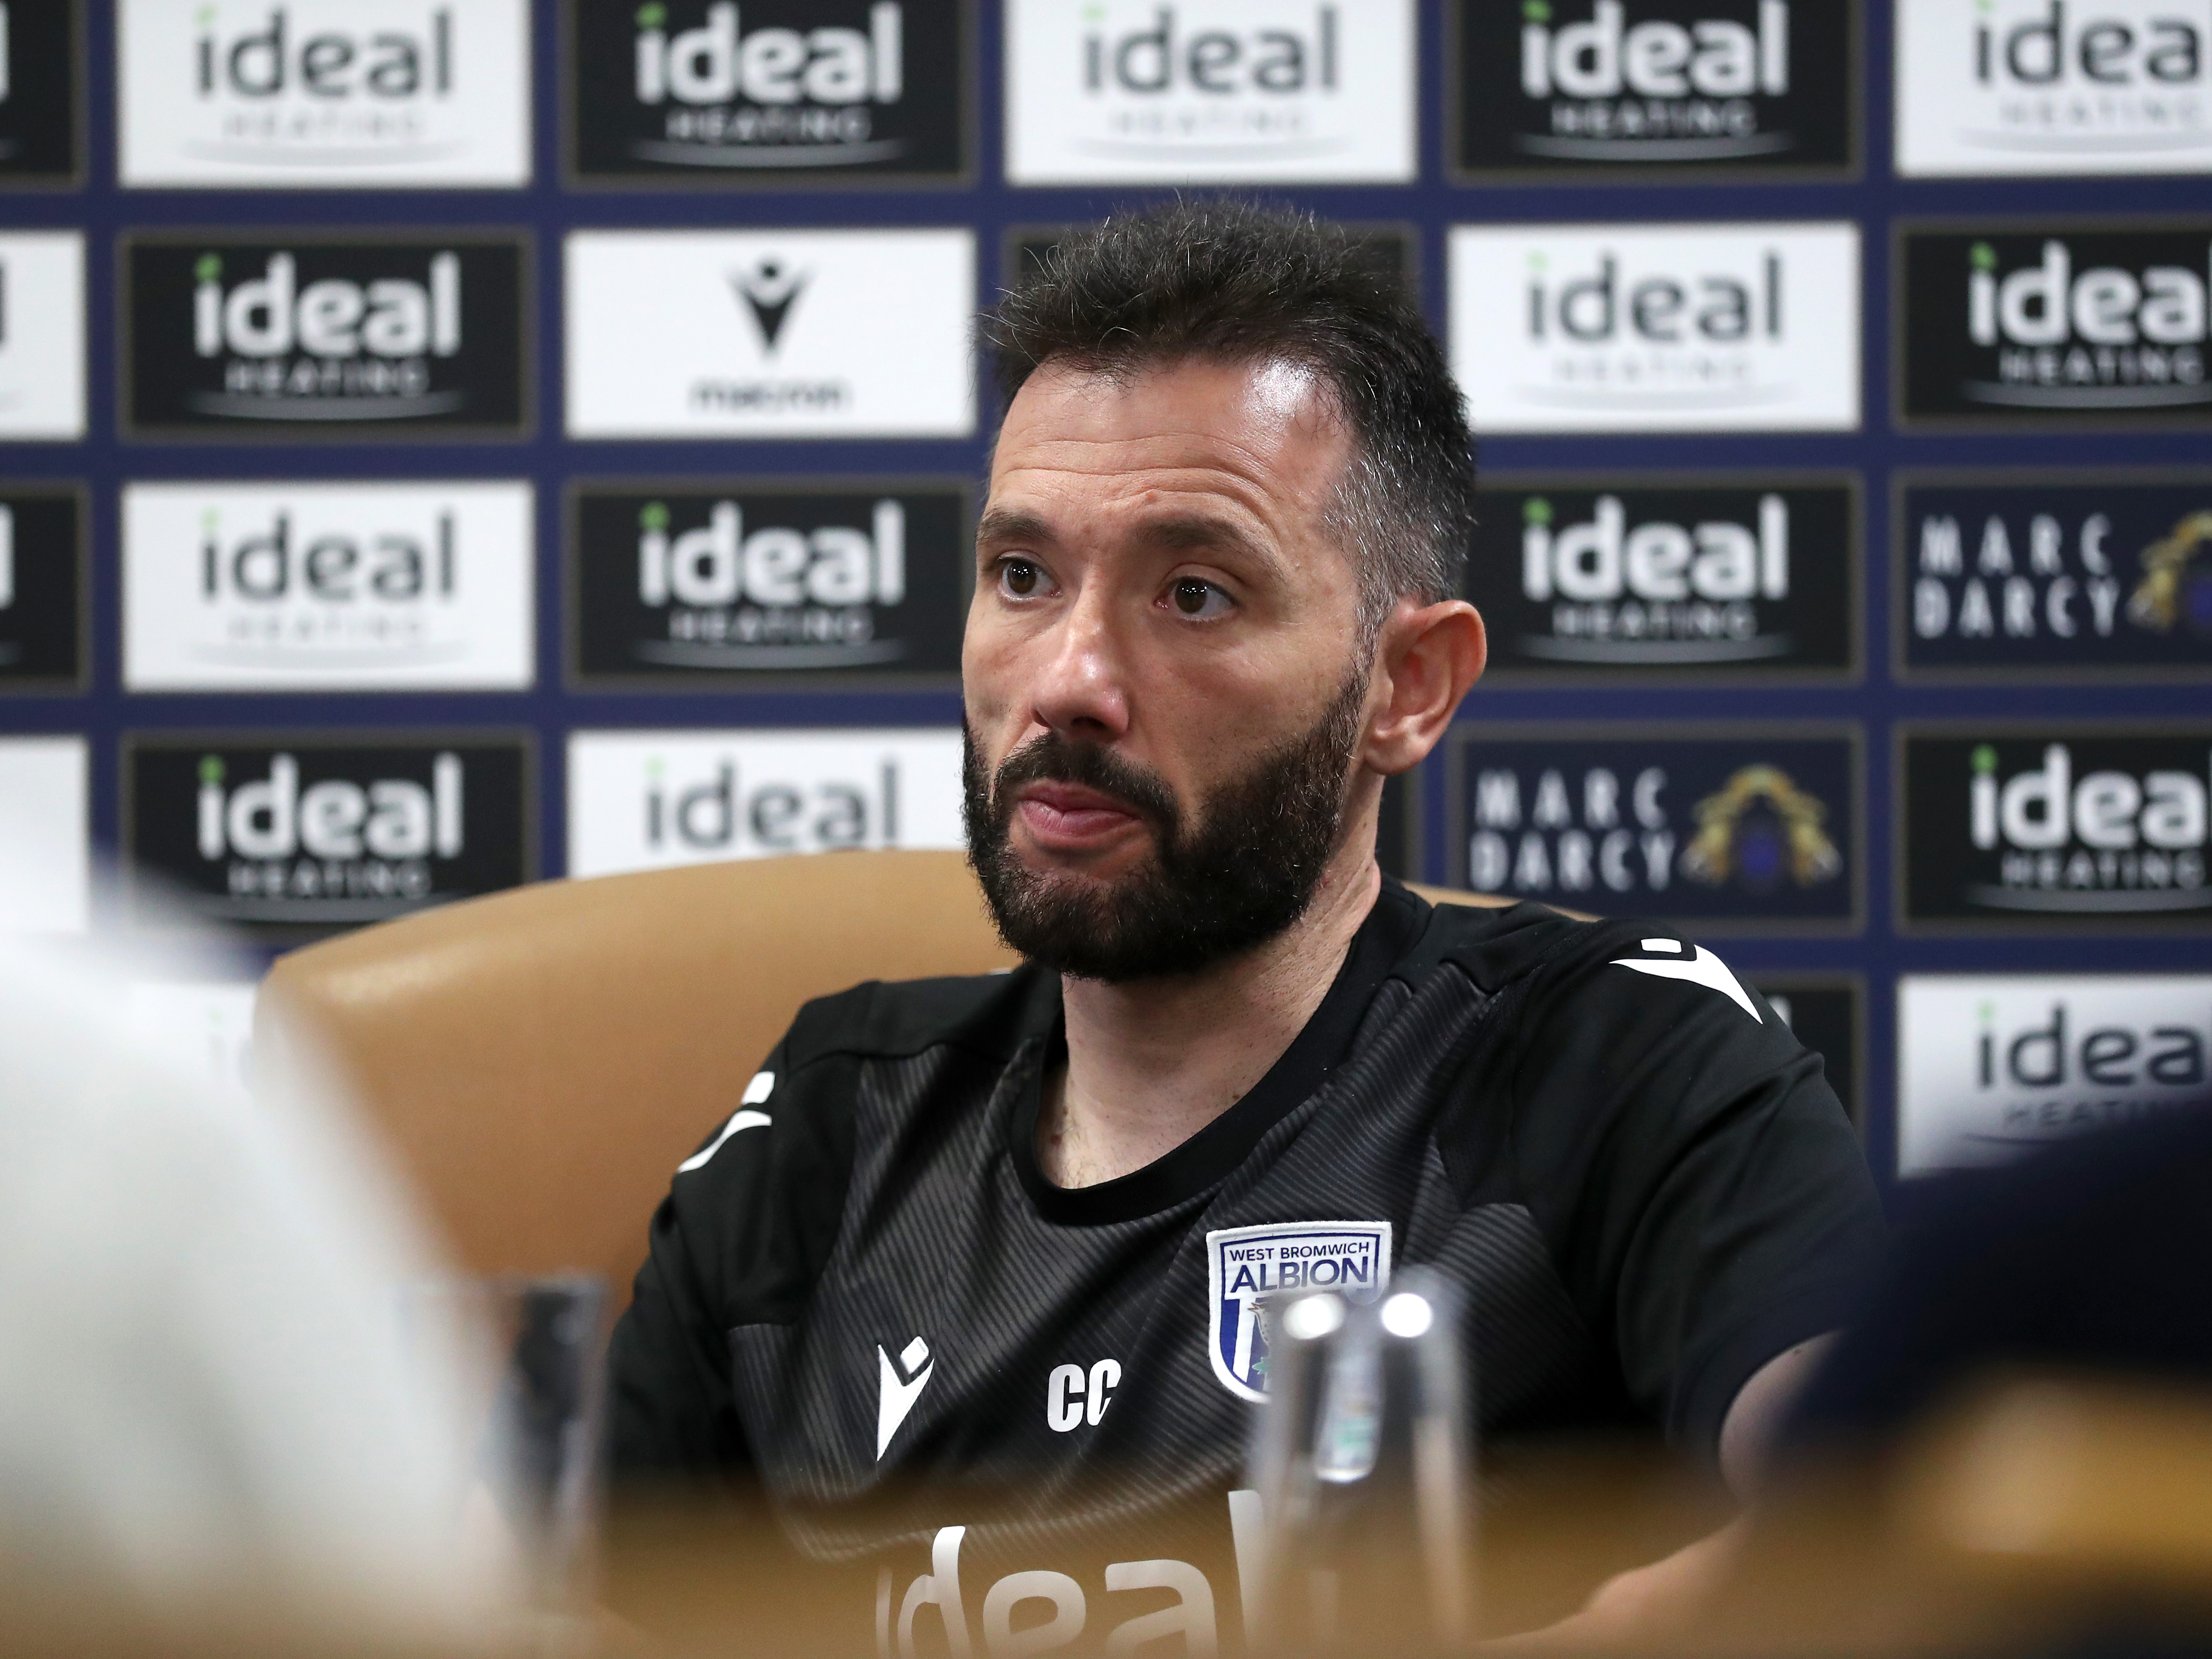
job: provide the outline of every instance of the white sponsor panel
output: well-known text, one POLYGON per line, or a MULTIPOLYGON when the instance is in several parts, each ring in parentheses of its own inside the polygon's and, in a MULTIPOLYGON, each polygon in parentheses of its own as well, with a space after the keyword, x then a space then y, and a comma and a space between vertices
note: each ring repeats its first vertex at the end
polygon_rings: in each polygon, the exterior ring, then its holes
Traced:
POLYGON ((1416 176, 1415 13, 1411 0, 1181 0, 1170 4, 1151 0, 1009 0, 1006 65, 1008 180, 1018 185, 1243 182, 1412 182, 1416 176))
POLYGON ((1478 433, 1856 429, 1860 421, 1860 239, 1856 226, 1841 222, 1459 226, 1449 236, 1450 358, 1478 433))
POLYGON ((524 689, 533 682, 533 492, 526 482, 500 483, 128 484, 124 490, 125 684, 132 690, 524 689))
POLYGON ((126 1018, 137 1034, 168 1054, 217 1092, 235 1100, 251 1096, 251 1053, 254 1006, 258 987, 255 982, 197 981, 156 981, 132 984, 128 994, 126 1018))
POLYGON ((2203 1100, 2212 1042, 2212 975, 1906 975, 1899 980, 1899 1169, 1900 1176, 1998 1162, 2048 1141, 2203 1100))
POLYGON ((902 231, 575 232, 566 241, 567 428, 571 436, 615 438, 710 436, 965 436, 975 429, 977 406, 969 322, 975 301, 975 242, 967 229, 902 231))
POLYGON ((125 185, 301 188, 520 185, 529 182, 531 148, 529 9, 526 0, 118 0, 119 175, 125 185))
POLYGON ((848 848, 963 848, 960 732, 956 728, 794 731, 585 731, 571 734, 568 751, 568 866, 574 877, 684 864, 848 848))
POLYGON ((76 232, 12 232, 0 234, 0 439, 81 439, 86 430, 84 239, 76 232))
POLYGON ((83 739, 75 737, 0 737, 0 934, 81 933, 89 926, 90 860, 88 813, 88 749, 83 739))
POLYGON ((2212 171, 2212 9, 2166 0, 1912 0, 1895 9, 1896 167, 1902 176, 2174 173, 2212 171))

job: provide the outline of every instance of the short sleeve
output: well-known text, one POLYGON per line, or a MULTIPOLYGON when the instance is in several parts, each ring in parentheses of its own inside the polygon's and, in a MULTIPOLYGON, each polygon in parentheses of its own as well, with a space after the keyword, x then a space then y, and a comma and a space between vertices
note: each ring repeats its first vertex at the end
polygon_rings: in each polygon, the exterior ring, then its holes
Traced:
POLYGON ((1628 965, 1647 957, 1632 932, 1580 952, 1565 970, 1535 975, 1520 1012, 1523 1034, 1513 1068, 1513 1155, 1520 1179, 1591 1331, 1611 1340, 1629 1396, 1676 1442, 1713 1457, 1729 1408, 1745 1382, 1770 1358, 1844 1322, 1886 1245, 1881 1206, 1861 1147, 1814 1054, 1712 954, 1688 944, 1664 974, 1628 965))

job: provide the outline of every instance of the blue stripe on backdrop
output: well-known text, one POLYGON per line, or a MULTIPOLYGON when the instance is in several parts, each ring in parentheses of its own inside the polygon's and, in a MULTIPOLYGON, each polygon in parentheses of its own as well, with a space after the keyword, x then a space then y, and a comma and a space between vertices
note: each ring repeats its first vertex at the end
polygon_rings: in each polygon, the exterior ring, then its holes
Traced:
MULTIPOLYGON (((978 4, 979 161, 973 187, 574 191, 562 186, 561 46, 552 0, 534 4, 534 183, 526 190, 435 191, 119 191, 116 180, 113 6, 89 6, 89 176, 82 191, 0 194, 9 228, 82 228, 88 233, 89 438, 81 445, 0 445, 0 477, 88 481, 91 487, 94 665, 88 693, 0 698, 0 732, 90 734, 93 834, 102 847, 116 842, 119 734, 220 727, 496 727, 534 732, 542 868, 557 873, 566 861, 563 740, 572 728, 635 726, 809 726, 945 725, 959 716, 951 692, 585 692, 564 687, 563 487, 574 477, 979 474, 984 440, 573 442, 562 433, 562 235, 587 227, 973 227, 985 291, 995 286, 1009 229, 1083 219, 1162 192, 1130 189, 1011 188, 1003 182, 1002 11, 998 0, 978 4), (535 233, 535 434, 526 441, 337 445, 125 443, 117 438, 116 238, 125 229, 290 225, 524 226, 535 233), (524 693, 309 696, 125 695, 119 681, 118 490, 126 479, 527 477, 537 486, 538 685, 524 693)), ((1859 937, 1731 939, 1725 952, 1747 974, 1846 970, 1867 976, 1869 1149, 1878 1171, 1893 1164, 1894 977, 1903 971, 2188 969, 2205 963, 2203 937, 1899 938, 1893 921, 1893 723, 1905 719, 2156 718, 2207 708, 2203 685, 1899 685, 1892 675, 1891 472, 1900 467, 2177 465, 2204 460, 2203 433, 1900 434, 1892 425, 1890 226, 1901 216, 2203 211, 2205 183, 2198 178, 1899 179, 1891 171, 1891 7, 1867 9, 1864 169, 1856 180, 1508 187, 1446 182, 1446 0, 1421 0, 1419 183, 1405 187, 1302 189, 1282 192, 1328 216, 1417 226, 1423 302, 1443 331, 1449 226, 1465 222, 1852 219, 1864 236, 1864 426, 1859 433, 1487 439, 1480 456, 1486 470, 1857 471, 1863 477, 1866 548, 1865 677, 1858 686, 1481 690, 1469 704, 1468 720, 1856 720, 1864 728, 1867 924, 1859 937)), ((1426 765, 1422 792, 1425 876, 1443 877, 1447 810, 1442 754, 1426 765)))

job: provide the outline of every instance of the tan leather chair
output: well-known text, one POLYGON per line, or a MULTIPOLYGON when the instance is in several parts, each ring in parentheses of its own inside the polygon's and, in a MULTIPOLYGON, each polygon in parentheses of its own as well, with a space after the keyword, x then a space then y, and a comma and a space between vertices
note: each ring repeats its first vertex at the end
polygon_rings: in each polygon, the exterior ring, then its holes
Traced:
MULTIPOLYGON (((734 1109, 745 1083, 805 1000, 866 981, 978 973, 1012 964, 959 853, 884 851, 731 862, 534 885, 428 911, 302 949, 279 959, 265 981, 256 1016, 256 1048, 275 1061, 298 1044, 316 1049, 338 1071, 394 1153, 462 1268, 479 1273, 585 1271, 605 1276, 622 1303, 644 1251, 647 1222, 678 1163, 734 1109)), ((1432 899, 1503 903, 1425 889, 1432 899)))

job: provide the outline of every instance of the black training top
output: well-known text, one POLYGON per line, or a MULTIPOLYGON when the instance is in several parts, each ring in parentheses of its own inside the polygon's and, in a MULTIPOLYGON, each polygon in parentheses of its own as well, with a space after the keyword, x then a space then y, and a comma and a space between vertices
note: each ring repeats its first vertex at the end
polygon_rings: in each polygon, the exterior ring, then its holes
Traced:
POLYGON ((1107 1523, 1210 1502, 1237 1486, 1266 1349, 1254 1297, 1286 1283, 1374 1284, 1395 1264, 1430 1263, 1465 1287, 1471 1395, 1483 1437, 1642 1419, 1710 1456, 1736 1390, 1769 1358, 1840 1322, 1852 1287, 1881 1244, 1881 1212, 1862 1153, 1813 1054, 1711 953, 1651 924, 1576 921, 1528 902, 1503 910, 1435 907, 1388 881, 1323 1003, 1261 1082, 1219 1118, 1153 1164, 1102 1185, 1064 1190, 1042 1176, 1035 1149, 1041 1078, 1064 1052, 1059 979, 1043 971, 862 987, 806 1005, 723 1125, 676 1175, 612 1351, 612 1433, 617 1475, 757 1479, 793 1540, 816 1559, 850 1559, 965 1525, 966 1547, 1015 1560, 1107 1523), (889 1483, 915 1495, 896 1505, 862 1504, 889 1483))

